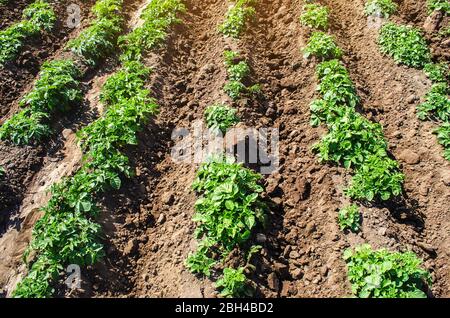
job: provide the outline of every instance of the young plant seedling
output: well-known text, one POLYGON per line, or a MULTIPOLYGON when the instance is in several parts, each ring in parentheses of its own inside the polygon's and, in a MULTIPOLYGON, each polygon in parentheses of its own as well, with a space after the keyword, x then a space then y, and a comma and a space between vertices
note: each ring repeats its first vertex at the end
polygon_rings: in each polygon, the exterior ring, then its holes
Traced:
POLYGON ((239 122, 239 118, 236 114, 237 110, 223 104, 216 104, 208 107, 205 111, 205 118, 207 125, 213 132, 225 134, 228 129, 239 122))
POLYGON ((436 128, 435 134, 437 135, 438 141, 444 148, 444 157, 448 160, 450 161, 450 123, 446 122, 441 125, 437 130, 436 128))
POLYGON ((424 120, 428 118, 435 118, 441 120, 445 122, 449 121, 450 117, 450 100, 448 96, 450 90, 447 83, 443 82, 442 83, 434 84, 429 92, 425 95, 425 102, 417 106, 417 115, 419 119, 424 120))
POLYGON ((391 0, 368 0, 365 5, 365 13, 367 16, 371 16, 388 18, 397 11, 398 5, 394 2, 391 0))
POLYGON ((426 284, 431 284, 431 275, 425 270, 421 268, 422 261, 412 252, 398 253, 400 252, 391 252, 384 249, 378 250, 374 250, 368 245, 362 245, 355 248, 355 250, 347 249, 344 253, 343 257, 347 264, 348 270, 348 278, 352 286, 352 291, 355 296, 361 298, 426 298, 427 296, 425 292, 426 284))
POLYGON ((431 62, 431 54, 424 38, 419 29, 409 26, 400 25, 391 22, 384 24, 380 31, 379 42, 381 52, 392 57, 395 62, 407 65, 408 66, 416 68, 422 68, 427 64, 431 62))
POLYGON ((343 52, 336 44, 332 36, 320 31, 316 31, 318 32, 313 32, 308 42, 307 46, 303 50, 304 54, 304 58, 309 58, 310 56, 314 56, 319 59, 323 60, 334 59, 338 59, 342 56, 343 52))
POLYGON ((329 16, 329 12, 327 7, 322 6, 318 4, 306 4, 303 9, 304 13, 301 15, 300 20, 302 24, 311 28, 322 30, 327 30, 329 25, 328 16, 329 16))
POLYGON ((217 288, 221 290, 220 295, 225 298, 250 297, 252 296, 252 291, 248 284, 248 280, 244 272, 244 267, 239 267, 238 269, 228 268, 224 269, 222 278, 218 280, 215 284, 217 288))
POLYGON ((359 231, 360 227, 360 212, 358 207, 355 203, 351 205, 343 208, 339 211, 338 218, 340 229, 343 231, 348 229, 355 233, 359 231))
POLYGON ((240 38, 240 37, 245 30, 247 24, 252 18, 255 14, 255 5, 257 4, 257 0, 235 0, 235 4, 228 10, 225 21, 219 26, 219 30, 224 36, 236 39, 240 38))

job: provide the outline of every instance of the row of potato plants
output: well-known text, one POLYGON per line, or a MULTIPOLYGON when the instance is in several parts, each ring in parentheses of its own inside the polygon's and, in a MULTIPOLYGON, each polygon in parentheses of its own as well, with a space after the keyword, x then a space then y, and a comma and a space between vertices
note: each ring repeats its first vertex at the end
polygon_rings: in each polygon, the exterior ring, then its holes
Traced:
MULTIPOLYGON (((265 224, 267 207, 261 196, 264 189, 261 184, 262 176, 236 162, 234 157, 222 153, 214 155, 199 168, 193 187, 199 197, 195 205, 195 214, 193 219, 198 225, 195 235, 197 239, 201 240, 196 251, 188 256, 185 264, 191 272, 209 277, 220 275, 220 268, 232 252, 238 250, 242 259, 239 267, 225 267, 222 274, 215 284, 220 291, 221 297, 238 297, 251 296, 253 292, 246 275, 254 268, 251 264, 253 255, 260 250, 260 246, 251 244, 251 239, 255 229, 265 224)), ((224 64, 227 71, 228 80, 223 89, 232 101, 249 98, 260 92, 260 85, 247 85, 250 81, 249 76, 251 71, 248 63, 242 58, 238 52, 226 50, 224 54, 224 64)), ((219 30, 224 36, 239 39, 255 12, 256 1, 237 1, 234 5, 230 7, 224 23, 219 26, 219 30)), ((214 104, 205 110, 205 119, 207 127, 217 133, 226 134, 227 130, 239 122, 236 109, 224 104, 214 104)))
POLYGON ((101 226, 94 221, 101 209, 96 202, 101 194, 111 190, 121 189, 122 177, 129 177, 133 175, 133 170, 129 163, 129 158, 123 153, 124 147, 138 144, 137 134, 151 117, 157 113, 158 105, 146 87, 146 81, 151 71, 140 62, 141 54, 161 43, 165 39, 159 34, 165 34, 171 23, 178 22, 177 13, 184 10, 184 5, 178 0, 151 1, 142 14, 143 25, 132 32, 149 35, 143 40, 139 39, 139 44, 134 40, 123 44, 122 66, 117 72, 108 78, 101 90, 100 102, 105 106, 105 112, 101 117, 78 132, 77 136, 84 154, 81 167, 75 174, 52 186, 51 191, 51 199, 43 209, 44 215, 36 224, 33 230, 32 240, 24 256, 29 268, 28 275, 16 286, 13 297, 49 297, 53 295, 55 285, 66 265, 73 264, 83 266, 96 263, 104 254, 100 238, 101 226), (131 49, 138 48, 140 53, 133 59, 127 59, 126 54, 131 49))
POLYGON ((123 17, 121 12, 123 8, 123 0, 98 0, 92 9, 95 18, 89 27, 84 30, 74 39, 68 42, 68 46, 78 59, 59 59, 44 63, 37 79, 30 93, 23 97, 19 104, 23 109, 6 121, 0 128, 0 139, 9 141, 18 145, 34 144, 40 142, 45 138, 52 134, 51 122, 56 113, 66 113, 74 107, 81 104, 83 97, 80 82, 84 75, 82 64, 93 66, 99 61, 111 54, 116 46, 117 39, 123 28, 123 17))
MULTIPOLYGON (((420 30, 411 26, 398 24, 391 22, 387 22, 381 28, 378 41, 381 52, 393 58, 396 63, 423 70, 428 78, 433 82, 432 86, 429 92, 425 95, 424 100, 417 108, 417 115, 420 120, 433 120, 441 125, 435 131, 438 141, 444 148, 444 157, 450 161, 450 88, 448 84, 449 68, 447 63, 443 62, 439 63, 433 62, 433 58, 425 38, 420 30)), ((366 15, 372 15, 377 13, 387 18, 396 12, 398 6, 391 0, 371 0, 366 3, 366 15), (367 10, 372 7, 376 9, 373 10, 367 10)), ((430 14, 435 10, 440 10, 446 15, 450 15, 450 3, 446 0, 430 0, 426 3, 430 14)))
MULTIPOLYGON (((354 175, 350 185, 344 192, 352 199, 369 201, 378 200, 388 200, 401 194, 404 176, 399 169, 398 163, 389 156, 381 125, 372 122, 363 117, 356 109, 360 102, 355 86, 351 79, 348 71, 339 59, 343 56, 343 50, 337 46, 332 36, 326 33, 329 25, 329 9, 319 4, 311 3, 305 5, 300 20, 303 25, 313 29, 312 35, 303 51, 306 58, 313 56, 320 61, 315 71, 320 83, 317 89, 322 98, 311 102, 311 125, 316 126, 325 123, 329 131, 313 149, 318 154, 321 161, 337 163, 354 170, 354 175)), ((352 285, 352 293, 358 297, 425 297, 425 283, 430 283, 430 275, 420 267, 422 261, 412 252, 401 253, 384 250, 373 250, 368 244, 345 250, 343 256, 348 268, 348 278, 352 285)), ((357 204, 353 204, 340 210, 338 219, 341 229, 359 230, 360 214, 357 204)))
POLYGON ((16 58, 23 46, 26 40, 31 38, 45 31, 50 32, 53 28, 57 19, 55 13, 50 4, 42 0, 38 0, 27 6, 22 13, 22 20, 13 24, 7 28, 0 31, 0 67, 4 66, 4 64, 16 58))

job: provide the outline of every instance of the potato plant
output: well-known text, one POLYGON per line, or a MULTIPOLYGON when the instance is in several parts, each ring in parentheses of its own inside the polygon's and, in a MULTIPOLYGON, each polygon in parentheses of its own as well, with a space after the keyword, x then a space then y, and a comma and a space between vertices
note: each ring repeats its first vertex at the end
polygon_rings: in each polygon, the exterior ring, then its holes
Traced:
POLYGON ((123 6, 123 0, 99 0, 94 6, 92 10, 96 17, 89 27, 81 32, 78 37, 70 41, 67 46, 72 52, 81 58, 84 62, 90 66, 94 66, 113 52, 116 45, 117 39, 123 28, 123 18, 121 14, 123 6))
POLYGON ((311 55, 321 60, 325 60, 339 58, 343 55, 342 49, 337 46, 335 42, 333 37, 325 33, 320 31, 315 31, 312 35, 308 42, 306 47, 303 49, 304 57, 308 59, 311 55))
POLYGON ((359 231, 360 229, 360 212, 358 207, 356 204, 352 204, 343 208, 339 211, 338 218, 338 222, 341 230, 343 230, 343 231, 348 229, 355 233, 359 231))
POLYGON ((367 16, 372 16, 388 18, 397 11, 398 7, 396 3, 391 0, 368 0, 365 5, 365 7, 364 11, 367 16))
POLYGON ((247 96, 251 97, 260 93, 261 91, 260 85, 256 84, 248 86, 243 82, 248 82, 250 74, 250 67, 247 62, 241 59, 239 53, 232 51, 224 51, 225 65, 227 69, 228 81, 224 87, 224 91, 229 95, 231 99, 236 100, 242 97, 247 96))
POLYGON ((449 74, 449 68, 448 64, 444 63, 429 63, 424 66, 424 71, 427 76, 431 81, 435 83, 446 82, 449 74))
MULTIPOLYGON (((193 273, 210 276, 212 270, 218 262, 235 248, 240 247, 250 239, 253 232, 256 227, 265 223, 265 214, 266 206, 261 197, 264 188, 260 185, 261 176, 235 162, 234 157, 212 157, 209 162, 202 165, 197 173, 197 177, 193 184, 193 188, 200 196, 195 205, 196 214, 193 219, 198 225, 195 234, 197 238, 202 240, 197 250, 189 255, 185 263, 186 267, 193 273)), ((224 275, 216 284, 221 291, 222 297, 240 297, 249 294, 246 285, 247 279, 244 273, 244 268, 234 269, 229 268, 224 270, 224 275)), ((250 249, 247 261, 249 263, 253 254, 260 250, 260 246, 255 246, 250 249)))
POLYGON ((378 40, 381 52, 392 57, 397 62, 411 67, 422 68, 427 64, 431 62, 431 54, 424 38, 420 30, 410 26, 400 25, 391 22, 384 24, 380 31, 380 35, 378 40))
POLYGON ((126 35, 119 37, 119 43, 123 52, 121 58, 124 61, 139 59, 144 51, 153 49, 163 41, 166 37, 168 28, 172 25, 181 21, 177 18, 177 14, 184 12, 186 9, 181 0, 164 0, 162 1, 154 1, 150 2, 141 15, 141 19, 145 22, 142 25, 126 35))
POLYGON ((425 95, 425 102, 421 103, 417 108, 417 114, 418 118, 423 120, 433 118, 446 122, 450 121, 450 100, 449 96, 450 90, 447 83, 443 82, 442 83, 434 84, 429 92, 425 95))
POLYGON ((239 122, 239 118, 236 114, 236 110, 230 107, 223 104, 216 104, 210 106, 206 108, 205 113, 205 118, 207 125, 207 127, 216 133, 220 133, 225 134, 228 129, 239 122))
POLYGON ((450 2, 447 0, 427 0, 427 6, 429 14, 431 14, 433 11, 438 10, 442 11, 446 16, 450 15, 450 2))
POLYGON ((224 35, 231 38, 238 39, 245 30, 247 24, 256 13, 255 7, 258 1, 259 0, 232 0, 236 3, 229 9, 225 20, 219 27, 219 31, 224 35))
POLYGON ((306 4, 303 8, 303 13, 300 18, 301 23, 306 26, 317 29, 323 30, 327 30, 329 25, 329 19, 328 21, 329 12, 327 7, 322 6, 318 4, 306 4))
POLYGON ((243 297, 248 296, 248 297, 252 296, 252 292, 248 285, 248 280, 244 273, 245 267, 241 267, 237 269, 229 268, 225 268, 223 272, 223 277, 216 282, 216 287, 221 290, 220 294, 222 297, 229 298, 243 297))
POLYGON ((318 64, 316 72, 320 82, 317 90, 322 94, 322 98, 311 103, 311 123, 316 126, 323 122, 328 126, 328 132, 319 143, 313 146, 313 150, 318 154, 321 161, 338 163, 347 168, 353 168, 355 173, 349 188, 344 192, 354 199, 371 201, 376 199, 387 200, 402 194, 403 175, 398 169, 398 164, 389 157, 386 143, 381 125, 373 123, 365 118, 354 109, 360 101, 353 83, 345 67, 336 59, 318 64))
POLYGON ((449 122, 445 122, 438 128, 437 128, 435 132, 437 136, 438 140, 438 141, 444 148, 444 157, 448 160, 450 161, 450 124, 449 122))
POLYGON ((82 95, 79 81, 81 72, 72 60, 55 60, 43 64, 39 77, 30 93, 29 93, 20 101, 20 105, 25 108, 6 121, 0 128, 0 139, 4 140, 8 140, 18 145, 22 145, 40 142, 44 138, 51 134, 50 121, 53 114, 57 112, 66 112, 81 101, 82 95))
POLYGON ((347 264, 349 281, 352 285, 352 291, 355 296, 362 298, 426 298, 426 285, 431 283, 431 276, 427 271, 421 268, 422 262, 414 253, 410 252, 401 253, 399 252, 391 252, 384 249, 378 250, 374 250, 368 245, 362 245, 353 249, 347 249, 344 253, 344 259, 347 264))
POLYGON ((0 66, 4 66, 6 62, 13 60, 18 55, 26 40, 27 39, 37 35, 42 31, 51 31, 56 22, 56 16, 50 5, 44 1, 38 0, 29 5, 23 12, 23 20, 14 24, 7 28, 0 31, 0 66))
MULTIPOLYGON (((130 177, 132 173, 128 157, 122 152, 125 147, 137 144, 137 134, 150 117, 156 114, 158 106, 145 86, 150 70, 140 63, 138 55, 135 61, 124 62, 121 69, 109 78, 102 89, 101 100, 107 107, 102 117, 87 126, 77 133, 84 155, 82 165, 75 174, 52 186, 50 200, 43 209, 44 215, 38 222, 33 232, 32 240, 25 255, 29 268, 27 276, 19 282, 13 294, 14 297, 50 297, 54 292, 53 287, 54 281, 58 279, 60 271, 68 264, 90 265, 98 261, 104 254, 100 239, 100 226, 94 221, 99 212, 96 202, 99 196, 106 191, 122 188, 121 176, 130 177)), ((156 15, 163 16, 163 11, 169 15, 173 12, 164 11, 165 6, 155 6, 156 15)), ((140 52, 144 52, 144 48, 140 48, 140 52)))

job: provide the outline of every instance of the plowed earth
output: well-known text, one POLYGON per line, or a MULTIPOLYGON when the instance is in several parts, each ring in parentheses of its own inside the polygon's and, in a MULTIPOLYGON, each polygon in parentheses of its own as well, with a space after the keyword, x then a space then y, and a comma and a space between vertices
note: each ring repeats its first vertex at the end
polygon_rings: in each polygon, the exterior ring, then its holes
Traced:
MULTIPOLYGON (((216 297, 213 281, 198 278, 187 271, 183 263, 189 252, 195 249, 193 214, 196 197, 190 187, 198 165, 175 163, 170 156, 174 143, 170 136, 174 128, 190 128, 194 120, 202 120, 204 108, 216 102, 231 102, 222 90, 226 77, 222 53, 227 48, 240 51, 251 62, 253 83, 262 83, 263 97, 236 103, 243 127, 274 127, 280 129, 280 169, 265 178, 268 199, 271 203, 268 228, 259 230, 265 237, 257 242, 265 247, 257 260, 257 269, 252 278, 258 297, 343 297, 351 294, 342 253, 348 247, 367 242, 374 247, 400 251, 411 250, 418 254, 432 274, 434 282, 429 294, 438 297, 450 297, 450 208, 450 164, 442 156, 442 150, 433 134, 434 124, 417 120, 415 108, 432 84, 422 72, 397 65, 389 58, 381 55, 376 43, 377 30, 370 25, 363 13, 364 1, 319 1, 331 9, 331 32, 345 52, 344 61, 363 101, 358 111, 368 118, 382 124, 392 154, 400 163, 406 178, 404 195, 401 200, 382 205, 368 205, 361 208, 363 219, 360 234, 342 233, 336 221, 338 209, 349 201, 342 193, 351 175, 344 168, 319 163, 311 148, 325 132, 324 128, 311 128, 309 104, 316 96, 317 79, 314 74, 316 61, 303 59, 301 51, 310 35, 298 22, 303 0, 260 0, 255 19, 239 42, 227 41, 216 30, 226 13, 229 2, 222 0, 186 0, 187 12, 181 16, 183 23, 172 28, 164 46, 146 57, 145 64, 154 70, 149 85, 160 105, 160 113, 139 135, 139 146, 126 150, 136 169, 136 176, 126 181, 121 191, 112 192, 102 198, 100 222, 104 229, 105 259, 97 265, 82 270, 82 290, 70 291, 60 286, 58 296, 74 297, 216 297)), ((52 184, 78 167, 81 155, 74 138, 74 131, 97 117, 98 89, 115 66, 114 60, 108 61, 83 82, 86 87, 86 106, 57 123, 61 134, 45 146, 20 148, 0 142, 0 164, 6 168, 8 177, 0 183, 6 194, 3 198, 9 207, 3 211, 0 232, 0 286, 6 296, 24 270, 20 257, 30 237, 33 224, 39 216, 38 208, 47 202, 45 191, 52 184)), ((22 63, 0 75, 6 101, 2 98, 2 120, 15 110, 18 97, 27 92, 36 72, 22 63)), ((400 1, 400 14, 392 19, 422 27, 426 19, 425 0, 413 1, 400 1)), ((33 62, 35 66, 54 55, 72 33, 63 29, 51 41, 56 47, 39 44, 32 50, 39 56, 37 46, 42 45, 47 53, 33 62)), ((448 49, 432 34, 427 34, 436 58, 448 62, 448 49)), ((131 28, 140 21, 134 18, 145 1, 129 1, 127 8, 131 28)))

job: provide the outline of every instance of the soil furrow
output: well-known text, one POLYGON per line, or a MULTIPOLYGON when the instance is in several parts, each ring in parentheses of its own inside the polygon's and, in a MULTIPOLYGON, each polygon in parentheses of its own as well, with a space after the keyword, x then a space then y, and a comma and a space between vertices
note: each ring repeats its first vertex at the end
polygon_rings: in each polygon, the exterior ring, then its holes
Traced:
POLYGON ((340 258, 340 251, 344 244, 335 220, 337 207, 343 202, 341 188, 346 172, 338 168, 319 164, 310 147, 319 140, 322 130, 312 128, 309 123, 309 105, 315 94, 316 80, 314 74, 314 63, 304 60, 300 50, 305 44, 307 37, 298 20, 304 2, 289 0, 261 1, 257 22, 248 37, 245 38, 248 54, 252 55, 256 78, 264 85, 265 101, 255 117, 259 117, 258 122, 268 126, 278 128, 280 132, 280 168, 278 172, 267 177, 267 193, 276 205, 269 217, 270 222, 259 268, 258 278, 261 295, 265 297, 334 297, 348 294, 345 278, 342 274, 344 264, 340 258))
MULTIPOLYGON (((113 59, 104 63, 101 71, 91 72, 83 83, 85 96, 83 105, 58 123, 56 130, 60 132, 55 139, 46 145, 19 147, 0 142, 0 165, 5 167, 7 175, 4 183, 9 186, 9 192, 2 193, 2 197, 7 195, 12 202, 2 211, 0 234, 1 257, 0 262, 0 293, 10 293, 18 279, 25 269, 22 263, 22 255, 31 237, 31 232, 34 224, 41 215, 39 208, 45 205, 48 199, 47 192, 51 185, 70 175, 78 169, 82 156, 75 137, 75 132, 95 119, 102 110, 99 107, 99 99, 100 89, 108 75, 112 73, 117 66, 113 59)), ((134 17, 135 12, 143 0, 128 3, 126 14, 134 17)))
MULTIPOLYGON (((442 150, 432 132, 434 128, 432 123, 419 121, 415 113, 416 106, 432 84, 421 71, 396 65, 389 57, 382 56, 376 43, 378 29, 364 16, 363 9, 364 0, 357 3, 351 3, 344 1, 321 1, 330 7, 332 18, 332 33, 336 36, 338 44, 346 51, 344 60, 357 86, 358 92, 362 100, 362 109, 366 116, 382 124, 393 156, 397 158, 406 177, 404 202, 398 205, 390 204, 384 207, 379 206, 376 213, 390 212, 387 224, 377 224, 381 230, 378 236, 394 239, 399 244, 384 246, 373 236, 373 244, 379 247, 388 247, 403 250, 413 250, 425 260, 425 266, 433 273, 434 283, 432 291, 435 296, 442 297, 448 296, 449 282, 448 269, 445 265, 450 245, 449 228, 450 210, 444 206, 450 197, 448 183, 450 179, 448 173, 450 165, 442 156, 442 150)), ((424 3, 422 9, 426 11, 424 3)))

